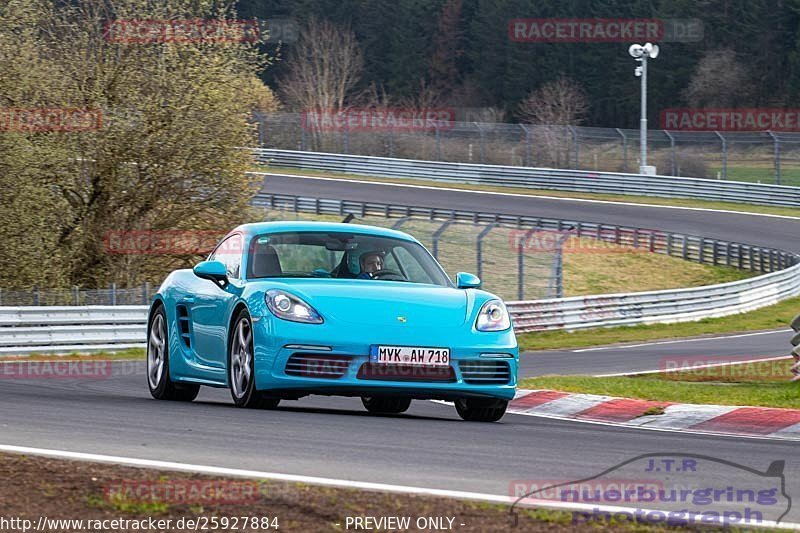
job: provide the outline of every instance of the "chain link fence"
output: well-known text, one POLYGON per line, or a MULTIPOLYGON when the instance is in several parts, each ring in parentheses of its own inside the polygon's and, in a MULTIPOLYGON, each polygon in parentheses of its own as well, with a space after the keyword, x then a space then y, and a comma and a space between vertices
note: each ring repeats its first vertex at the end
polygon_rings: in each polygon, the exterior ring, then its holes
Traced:
POLYGON ((77 287, 67 288, 44 288, 34 287, 30 289, 0 289, 0 306, 77 306, 100 305, 148 305, 159 286, 145 283, 137 287, 119 288, 114 284, 105 289, 85 289, 77 287))
MULTIPOLYGON (((632 129, 469 122, 450 122, 446 127, 412 131, 385 129, 349 131, 346 126, 336 131, 315 131, 304 122, 301 114, 289 113, 255 114, 261 147, 289 150, 313 151, 439 161, 638 173, 639 131, 632 129)), ((800 186, 800 133, 778 132, 701 132, 650 130, 648 134, 648 163, 656 166, 659 174, 666 175, 779 184, 800 186)))

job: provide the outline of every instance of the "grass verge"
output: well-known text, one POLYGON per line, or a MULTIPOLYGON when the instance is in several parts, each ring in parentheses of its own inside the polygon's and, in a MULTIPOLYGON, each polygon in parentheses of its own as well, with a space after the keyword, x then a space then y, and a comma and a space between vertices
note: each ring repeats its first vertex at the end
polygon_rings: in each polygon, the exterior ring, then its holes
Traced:
POLYGON ((687 199, 615 194, 605 194, 561 191, 542 189, 531 189, 515 187, 508 187, 439 182, 431 180, 408 178, 392 178, 343 173, 255 165, 252 170, 256 172, 281 173, 311 176, 370 181, 378 181, 459 189, 554 197, 555 198, 577 198, 619 202, 734 211, 747 213, 768 214, 798 217, 800 213, 798 209, 786 207, 776 207, 728 202, 687 199))
MULTIPOLYGON (((196 529, 185 520, 207 520, 206 527, 213 530, 264 531, 341 531, 357 529, 376 530, 376 526, 357 528, 353 522, 353 518, 407 517, 414 531, 418 518, 439 517, 452 519, 452 530, 464 532, 507 531, 535 532, 602 531, 665 531, 664 527, 639 524, 592 522, 573 524, 573 515, 569 512, 519 508, 516 528, 507 506, 444 498, 336 488, 262 480, 231 479, 9 454, 0 454, 0 476, 15 482, 0 484, 0 498, 5 516, 33 521, 30 529, 44 516, 51 520, 66 519, 82 519, 85 525, 101 520, 137 520, 172 521, 168 527, 157 526, 159 531, 188 531, 196 529), (177 527, 181 519, 185 527, 177 527)), ((153 527, 135 527, 128 522, 128 527, 114 527, 115 531, 142 531, 153 527)), ((46 530, 94 530, 102 527, 53 527, 46 530)), ((422 530, 438 529, 432 526, 422 530)))
POLYGON ((698 321, 672 324, 662 324, 590 329, 571 332, 563 331, 545 331, 518 334, 518 341, 521 349, 526 351, 577 348, 619 343, 638 342, 719 334, 787 328, 800 309, 800 297, 795 297, 771 306, 748 312, 724 317, 703 319, 698 321))
POLYGON ((529 389, 544 389, 681 403, 772 407, 800 409, 800 383, 790 381, 792 375, 789 368, 793 361, 788 360, 767 361, 666 373, 643 374, 625 377, 557 376, 547 376, 524 379, 520 386, 529 389))
POLYGON ((74 353, 60 355, 33 353, 29 355, 8 355, 0 356, 0 361, 15 361, 23 359, 27 361, 79 361, 102 360, 132 360, 145 359, 147 351, 143 348, 132 348, 115 352, 74 353))

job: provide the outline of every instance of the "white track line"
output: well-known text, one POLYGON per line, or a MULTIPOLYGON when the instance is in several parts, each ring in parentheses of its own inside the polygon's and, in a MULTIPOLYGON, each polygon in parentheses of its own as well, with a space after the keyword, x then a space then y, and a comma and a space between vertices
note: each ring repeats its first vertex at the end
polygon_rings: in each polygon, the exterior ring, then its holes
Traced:
POLYGON ((697 370, 720 367, 739 365, 758 362, 767 362, 788 359, 793 356, 774 356, 776 357, 759 358, 744 360, 740 360, 717 363, 713 363, 702 365, 694 365, 686 367, 679 367, 672 369, 665 369, 638 371, 594 375, 592 376, 598 378, 605 377, 619 377, 641 375, 660 373, 681 372, 689 372, 697 370))
MULTIPOLYGON (((505 504, 513 504, 518 499, 511 496, 387 484, 266 472, 200 465, 94 454, 8 445, 0 445, 0 451, 63 459, 75 460, 128 466, 234 477, 265 479, 376 491, 421 495, 483 501, 505 504)), ((560 510, 575 511, 625 512, 629 513, 639 508, 583 504, 547 500, 525 499, 519 505, 542 507, 560 510)), ((772 521, 764 521, 757 524, 746 524, 751 527, 762 527, 792 529, 800 529, 800 524, 786 523, 776 523, 772 521)), ((688 519, 693 519, 698 523, 702 523, 703 515, 686 515, 688 519)), ((668 511, 653 509, 641 509, 647 513, 668 511)))
POLYGON ((366 180, 297 175, 293 174, 275 173, 253 171, 249 174, 269 176, 274 176, 353 183, 378 185, 433 190, 437 190, 499 196, 504 196, 541 199, 581 203, 590 203, 666 209, 721 213, 794 220, 800 220, 800 217, 730 210, 650 204, 618 201, 601 200, 581 198, 573 198, 528 194, 444 187, 366 180))
POLYGON ((642 347, 661 345, 707 341, 713 341, 737 338, 766 335, 791 332, 791 329, 778 330, 722 336, 702 337, 664 341, 658 341, 646 343, 618 345, 609 345, 607 346, 570 350, 574 353, 597 351, 614 349, 617 350, 642 347))

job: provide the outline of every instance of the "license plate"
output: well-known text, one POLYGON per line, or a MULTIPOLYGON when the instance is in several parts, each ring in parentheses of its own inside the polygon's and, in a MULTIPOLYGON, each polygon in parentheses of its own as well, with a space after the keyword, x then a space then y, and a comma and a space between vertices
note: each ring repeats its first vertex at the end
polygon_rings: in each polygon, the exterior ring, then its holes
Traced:
POLYGON ((428 366, 448 366, 450 361, 450 348, 421 347, 398 346, 372 346, 370 353, 370 362, 377 363, 428 366))

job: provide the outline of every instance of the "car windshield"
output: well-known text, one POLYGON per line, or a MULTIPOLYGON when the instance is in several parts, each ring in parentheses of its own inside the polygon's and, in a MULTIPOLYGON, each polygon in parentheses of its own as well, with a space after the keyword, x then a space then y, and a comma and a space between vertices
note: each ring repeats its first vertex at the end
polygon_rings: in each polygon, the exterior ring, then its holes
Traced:
POLYGON ((251 240, 248 257, 248 278, 338 278, 393 281, 451 286, 451 282, 439 265, 422 246, 414 242, 395 238, 357 233, 331 232, 288 232, 284 233, 273 233, 256 236, 251 240))

